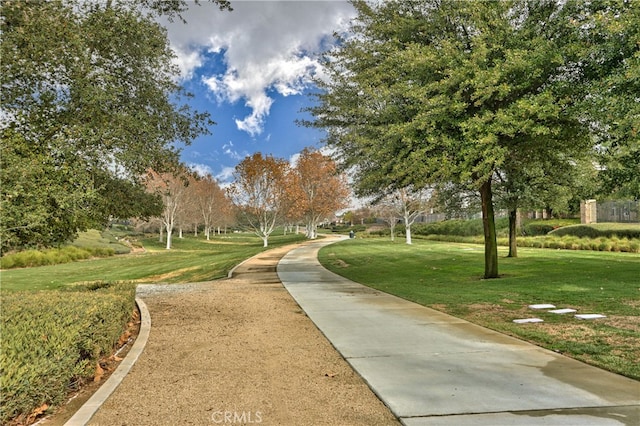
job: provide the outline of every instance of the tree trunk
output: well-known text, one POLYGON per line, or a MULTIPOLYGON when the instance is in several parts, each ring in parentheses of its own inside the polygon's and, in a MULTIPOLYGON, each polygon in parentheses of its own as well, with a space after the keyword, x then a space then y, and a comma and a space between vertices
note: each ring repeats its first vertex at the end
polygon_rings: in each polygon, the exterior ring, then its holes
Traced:
POLYGON ((406 244, 411 245, 412 243, 411 230, 411 226, 410 224, 406 224, 406 244))
POLYGON ((262 238, 263 240, 263 247, 268 247, 268 237, 264 237, 262 238))
POLYGON ((483 226, 484 232, 485 256, 485 266, 484 279, 498 278, 498 260, 494 210, 492 199, 492 194, 491 179, 488 179, 480 188, 482 207, 483 226))
POLYGON ((171 249, 172 239, 172 228, 168 227, 167 226, 166 244, 166 248, 167 250, 171 249))
POLYGON ((159 230, 159 242, 162 243, 163 241, 163 229, 164 225, 162 224, 161 223, 159 230))
POLYGON ((508 257, 517 257, 517 207, 509 211, 509 250, 508 257))

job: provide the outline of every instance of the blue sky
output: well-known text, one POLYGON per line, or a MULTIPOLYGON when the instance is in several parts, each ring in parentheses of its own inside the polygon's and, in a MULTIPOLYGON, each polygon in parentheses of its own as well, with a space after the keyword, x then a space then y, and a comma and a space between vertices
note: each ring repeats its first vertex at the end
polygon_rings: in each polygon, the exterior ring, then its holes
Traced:
POLYGON ((332 33, 345 29, 354 14, 353 6, 343 1, 232 1, 233 12, 220 12, 215 5, 203 2, 198 6, 194 5, 183 15, 187 22, 164 22, 181 71, 181 84, 196 97, 190 102, 199 111, 209 111, 216 125, 211 128, 213 134, 201 137, 183 149, 182 160, 195 170, 213 175, 223 184, 229 182, 234 166, 246 156, 258 151, 291 160, 305 147, 312 146, 320 148, 323 135, 320 131, 297 126, 294 121, 305 116, 299 111, 312 101, 305 95, 312 87, 310 79, 323 73, 317 62, 317 55, 329 47, 333 40, 332 33))

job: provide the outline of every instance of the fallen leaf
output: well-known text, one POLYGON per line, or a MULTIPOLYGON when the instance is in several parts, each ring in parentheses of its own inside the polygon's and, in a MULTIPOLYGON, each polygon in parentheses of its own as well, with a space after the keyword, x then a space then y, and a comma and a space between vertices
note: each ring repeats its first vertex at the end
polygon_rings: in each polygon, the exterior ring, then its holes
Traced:
POLYGON ((104 370, 103 369, 100 365, 100 363, 96 363, 96 368, 94 376, 94 382, 99 382, 104 374, 104 370))
POLYGON ((31 413, 31 417, 35 418, 43 413, 50 407, 46 403, 37 408, 31 413))
POLYGON ((128 341, 129 337, 131 336, 131 332, 127 331, 125 331, 120 337, 118 341, 118 345, 121 346, 128 341))

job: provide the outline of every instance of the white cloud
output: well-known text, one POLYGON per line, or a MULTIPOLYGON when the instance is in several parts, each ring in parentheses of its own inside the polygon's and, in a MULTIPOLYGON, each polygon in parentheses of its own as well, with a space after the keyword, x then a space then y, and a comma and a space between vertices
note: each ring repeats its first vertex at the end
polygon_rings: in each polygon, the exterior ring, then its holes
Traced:
POLYGON ((234 145, 231 140, 229 142, 223 145, 223 152, 230 157, 235 160, 241 160, 249 154, 247 153, 241 154, 237 152, 237 151, 233 149, 234 145))
POLYGON ((189 80, 193 78, 194 70, 199 67, 203 65, 203 58, 201 54, 198 50, 184 51, 180 48, 176 47, 174 50, 177 56, 176 61, 181 73, 182 79, 189 80))
POLYGON ((205 164, 194 163, 190 163, 189 165, 188 163, 188 168, 192 171, 198 174, 199 176, 204 177, 208 175, 212 175, 214 173, 213 172, 211 167, 205 164))
POLYGON ((289 163, 291 167, 296 167, 299 159, 301 155, 300 153, 296 153, 292 155, 291 155, 289 159, 289 163))
POLYGON ((218 173, 215 177, 222 187, 226 187, 227 186, 231 183, 235 169, 234 167, 223 167, 220 173, 218 173))
POLYGON ((255 136, 261 133, 273 102, 268 93, 271 89, 284 96, 300 94, 314 74, 321 72, 318 62, 314 55, 326 48, 325 44, 333 32, 343 29, 354 14, 353 6, 343 1, 232 1, 234 12, 220 12, 214 4, 204 2, 199 6, 193 6, 184 14, 187 24, 176 21, 167 25, 171 42, 178 55, 178 63, 185 79, 193 78, 195 69, 206 64, 206 55, 221 54, 227 69, 219 74, 203 75, 203 81, 219 102, 235 103, 242 101, 252 110, 249 115, 236 121, 237 128, 255 136))

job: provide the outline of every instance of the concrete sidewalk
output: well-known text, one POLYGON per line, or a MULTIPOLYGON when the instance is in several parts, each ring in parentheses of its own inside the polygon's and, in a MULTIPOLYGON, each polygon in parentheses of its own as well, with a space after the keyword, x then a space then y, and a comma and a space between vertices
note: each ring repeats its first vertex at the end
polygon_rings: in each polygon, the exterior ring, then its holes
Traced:
POLYGON ((310 318, 397 417, 406 425, 640 425, 640 382, 604 371, 558 354, 419 305, 366 287, 340 277, 324 269, 317 261, 317 250, 335 240, 324 240, 290 251, 278 264, 278 275, 286 288, 310 318))

